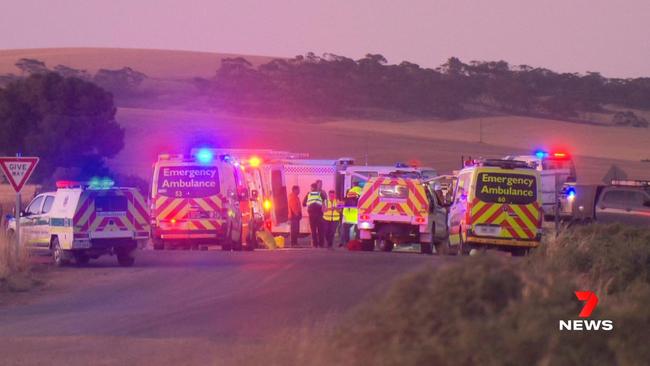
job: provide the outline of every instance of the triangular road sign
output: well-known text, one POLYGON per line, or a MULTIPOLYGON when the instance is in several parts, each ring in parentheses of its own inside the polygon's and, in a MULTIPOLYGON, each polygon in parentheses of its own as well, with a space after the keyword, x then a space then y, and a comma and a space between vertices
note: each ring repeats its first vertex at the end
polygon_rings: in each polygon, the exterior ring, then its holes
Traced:
POLYGON ((0 157, 0 167, 4 173, 7 179, 17 193, 20 192, 26 182, 27 182, 39 160, 37 157, 0 157))

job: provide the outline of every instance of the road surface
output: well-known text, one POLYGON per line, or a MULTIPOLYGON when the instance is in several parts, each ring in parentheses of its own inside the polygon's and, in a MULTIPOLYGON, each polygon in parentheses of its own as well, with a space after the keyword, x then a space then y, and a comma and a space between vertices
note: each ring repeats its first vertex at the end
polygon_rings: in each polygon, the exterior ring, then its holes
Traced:
POLYGON ((295 341, 294 333, 331 325, 355 307, 381 294, 392 280, 405 273, 428 266, 435 266, 452 259, 409 253, 372 253, 319 249, 242 252, 200 251, 141 251, 133 268, 119 268, 114 257, 105 257, 82 268, 46 268, 44 275, 49 278, 44 287, 0 307, 0 353, 3 365, 20 364, 111 364, 167 365, 190 364, 231 364, 243 352, 253 352, 286 337, 295 341))

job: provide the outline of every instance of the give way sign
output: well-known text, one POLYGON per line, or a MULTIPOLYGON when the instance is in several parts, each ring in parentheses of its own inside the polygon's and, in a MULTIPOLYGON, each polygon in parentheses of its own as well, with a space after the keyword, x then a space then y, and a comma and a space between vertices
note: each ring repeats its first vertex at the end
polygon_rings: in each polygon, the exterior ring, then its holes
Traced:
POLYGON ((32 173, 39 160, 37 157, 0 157, 0 167, 4 173, 7 179, 17 193, 20 192, 32 173))

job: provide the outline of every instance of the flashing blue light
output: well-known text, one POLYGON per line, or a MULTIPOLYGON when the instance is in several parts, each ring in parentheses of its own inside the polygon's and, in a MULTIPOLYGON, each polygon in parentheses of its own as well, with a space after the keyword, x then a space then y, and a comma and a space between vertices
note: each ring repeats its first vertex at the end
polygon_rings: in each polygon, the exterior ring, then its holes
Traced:
POLYGON ((575 188, 571 187, 567 189, 567 196, 572 199, 575 198, 576 194, 576 192, 575 188))
POLYGON ((211 150, 207 149, 199 149, 196 155, 196 158, 200 164, 208 164, 212 162, 214 157, 213 153, 211 150))
POLYGON ((537 158, 542 159, 548 156, 548 153, 547 153, 543 151, 539 150, 540 151, 536 151, 535 154, 537 158))
POLYGON ((88 183, 88 188, 91 189, 96 190, 109 189, 113 187, 114 186, 114 182, 113 180, 109 178, 105 178, 93 177, 88 183))

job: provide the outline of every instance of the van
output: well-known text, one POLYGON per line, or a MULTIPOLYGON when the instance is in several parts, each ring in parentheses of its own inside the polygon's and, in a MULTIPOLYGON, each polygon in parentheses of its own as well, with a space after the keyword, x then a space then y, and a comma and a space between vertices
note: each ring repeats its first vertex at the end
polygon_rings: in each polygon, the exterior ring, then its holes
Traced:
POLYGON ((154 165, 152 181, 151 198, 152 236, 154 249, 159 250, 167 248, 180 247, 188 249, 205 245, 220 244, 224 250, 254 249, 254 242, 248 240, 247 230, 249 225, 249 210, 245 207, 248 200, 248 191, 239 163, 227 155, 216 156, 210 149, 198 150, 190 156, 161 154, 154 165))
POLYGON ((540 173, 523 161, 488 159, 471 163, 458 172, 448 218, 449 248, 462 255, 468 254, 473 249, 497 248, 509 251, 514 255, 525 255, 530 249, 538 246, 541 240, 543 215, 541 195, 540 173))

